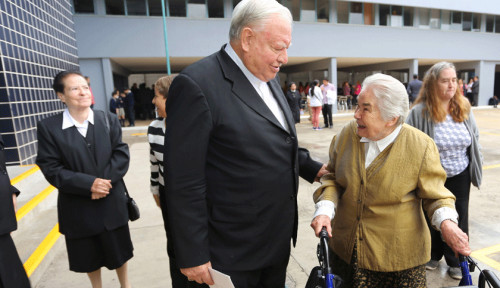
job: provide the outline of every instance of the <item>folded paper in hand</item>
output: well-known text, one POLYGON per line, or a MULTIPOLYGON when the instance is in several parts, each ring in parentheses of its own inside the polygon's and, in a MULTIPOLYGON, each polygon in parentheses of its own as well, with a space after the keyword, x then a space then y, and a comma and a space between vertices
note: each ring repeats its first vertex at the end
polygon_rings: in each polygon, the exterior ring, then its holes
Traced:
POLYGON ((231 280, 229 275, 224 274, 218 271, 211 268, 209 268, 209 272, 214 282, 214 285, 210 285, 210 287, 219 288, 235 288, 231 280))

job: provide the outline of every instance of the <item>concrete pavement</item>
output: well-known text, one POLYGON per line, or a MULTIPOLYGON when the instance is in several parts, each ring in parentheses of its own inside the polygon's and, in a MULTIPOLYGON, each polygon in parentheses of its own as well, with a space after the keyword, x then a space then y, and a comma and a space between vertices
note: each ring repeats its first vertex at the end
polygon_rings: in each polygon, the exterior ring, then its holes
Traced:
MULTIPOLYGON (((134 256, 129 263, 129 272, 132 285, 137 288, 171 287, 169 275, 165 236, 160 210, 156 206, 149 190, 149 148, 146 135, 147 127, 124 128, 124 141, 130 144, 131 158, 130 168, 125 180, 130 193, 141 209, 141 217, 138 221, 130 223, 131 234, 135 249, 134 256)), ((494 166, 500 163, 500 154, 497 147, 500 143, 500 111, 495 109, 476 109, 474 112, 481 132, 480 141, 483 148, 484 161, 483 184, 480 192, 475 188, 471 188, 470 219, 470 241, 472 250, 477 251, 500 243, 500 213, 497 188, 500 184, 500 167, 494 166)), ((312 195, 319 183, 311 184, 301 179, 298 198, 299 208, 299 236, 297 245, 291 252, 287 281, 287 287, 305 287, 308 275, 312 268, 317 265, 316 247, 318 240, 309 226, 314 210, 312 195)), ((33 287, 57 288, 62 287, 90 287, 90 283, 86 275, 69 272, 64 237, 60 237, 57 244, 51 251, 53 259, 45 265, 33 287)), ((332 138, 353 116, 349 114, 338 114, 334 119, 334 128, 320 131, 313 131, 309 122, 297 124, 298 139, 301 147, 308 148, 315 159, 324 163, 328 162, 328 149, 332 138)), ((427 272, 428 287, 458 286, 458 281, 451 279, 446 273, 445 263, 441 262, 438 270, 427 272)), ((500 248, 484 256, 479 252, 479 266, 484 269, 492 269, 500 277, 500 248)), ((120 287, 115 273, 104 269, 102 274, 105 287, 120 287)), ((40 184, 39 176, 32 178, 37 184, 45 187, 46 183, 40 184)), ((49 213, 53 219, 56 208, 52 207, 49 213)), ((17 173, 16 167, 9 168, 9 173, 17 173)), ((26 179, 22 187, 28 187, 30 179, 26 179)), ((478 272, 474 272, 473 280, 477 282, 478 272)), ((17 243, 21 240, 14 237, 17 243)))

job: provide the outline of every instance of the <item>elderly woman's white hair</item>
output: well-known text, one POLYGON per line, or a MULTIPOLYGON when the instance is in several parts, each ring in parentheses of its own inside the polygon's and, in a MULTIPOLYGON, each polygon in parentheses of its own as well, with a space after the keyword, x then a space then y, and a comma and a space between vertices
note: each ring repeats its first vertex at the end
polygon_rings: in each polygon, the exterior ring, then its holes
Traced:
POLYGON ((391 76, 378 73, 366 78, 363 82, 360 94, 368 90, 372 92, 378 102, 378 106, 381 112, 382 120, 388 121, 394 118, 399 117, 398 121, 396 123, 397 125, 401 125, 405 122, 409 109, 409 100, 407 92, 403 84, 398 80, 391 76))
POLYGON ((282 17, 290 22, 291 26, 293 22, 293 18, 289 10, 275 0, 243 0, 234 9, 229 32, 229 37, 230 41, 236 41, 240 39, 243 28, 248 27, 252 27, 253 29, 260 30, 265 23, 274 15, 278 14, 282 17))

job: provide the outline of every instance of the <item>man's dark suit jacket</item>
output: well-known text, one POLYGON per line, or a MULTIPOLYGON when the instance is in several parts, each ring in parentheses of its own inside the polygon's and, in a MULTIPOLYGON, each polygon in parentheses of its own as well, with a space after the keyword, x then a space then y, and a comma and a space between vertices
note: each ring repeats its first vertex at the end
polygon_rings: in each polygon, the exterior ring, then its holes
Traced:
POLYGON ((12 194, 19 195, 19 190, 11 185, 9 176, 6 169, 6 165, 4 147, 5 147, 1 134, 0 137, 0 188, 0 209, 0 235, 7 234, 17 229, 17 224, 13 202, 12 194))
POLYGON ((128 220, 127 201, 123 179, 129 167, 129 154, 128 145, 121 141, 121 129, 116 115, 108 115, 109 121, 109 132, 102 111, 94 111, 94 133, 96 156, 95 160, 85 140, 75 126, 62 130, 63 113, 41 120, 38 124, 38 152, 36 163, 40 168, 48 182, 59 190, 58 203, 58 216, 60 227, 60 232, 70 239, 86 237, 99 234, 107 230, 112 230, 127 224, 128 220), (91 188, 96 178, 111 180, 113 186, 106 197, 96 200, 91 199, 91 188))
POLYGON ((194 267, 210 261, 215 269, 234 271, 244 271, 262 268, 280 263, 289 256, 291 238, 296 239, 298 218, 296 197, 299 184, 299 174, 309 182, 313 181, 322 165, 312 160, 307 150, 299 148, 293 118, 277 78, 267 82, 282 111, 290 132, 284 129, 240 69, 223 49, 185 68, 173 81, 166 104, 167 116, 166 122, 164 164, 165 187, 170 223, 173 233, 176 257, 180 268, 194 267))
POLYGON ((417 79, 413 79, 408 85, 407 91, 413 102, 416 98, 417 98, 423 82, 417 79))
POLYGON ((479 80, 478 80, 474 82, 471 89, 471 93, 474 94, 478 94, 479 92, 479 80))

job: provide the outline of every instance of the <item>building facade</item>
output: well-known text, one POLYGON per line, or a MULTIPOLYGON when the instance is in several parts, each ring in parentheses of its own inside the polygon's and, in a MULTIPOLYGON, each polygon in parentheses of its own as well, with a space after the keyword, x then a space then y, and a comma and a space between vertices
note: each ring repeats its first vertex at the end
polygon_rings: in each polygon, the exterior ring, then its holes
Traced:
MULTIPOLYGON (((397 0, 373 0, 362 2, 334 0, 278 0, 290 10, 294 19, 292 45, 288 51, 289 61, 280 72, 281 80, 303 82, 326 77, 334 84, 346 81, 354 83, 375 72, 391 74, 406 84, 414 73, 422 78, 426 70, 435 63, 445 60, 454 62, 459 72, 458 76, 466 81, 473 76, 480 76, 479 105, 486 105, 489 98, 499 92, 500 52, 500 2, 485 0, 469 1, 397 0)), ((166 73, 166 52, 164 39, 161 0, 74 0, 74 17, 79 57, 82 71, 94 78, 92 85, 98 107, 105 107, 114 88, 121 89, 130 74, 166 73)), ((179 72, 188 65, 219 50, 228 40, 228 30, 233 9, 240 0, 166 0, 168 47, 172 72, 179 72)))
POLYGON ((39 120, 63 111, 64 107, 51 88, 54 75, 63 70, 72 69, 78 69, 77 48, 72 16, 72 3, 68 0, 1 0, 0 5, 0 131, 6 147, 5 152, 7 164, 11 165, 34 164, 37 151, 37 144, 36 125, 39 120))

